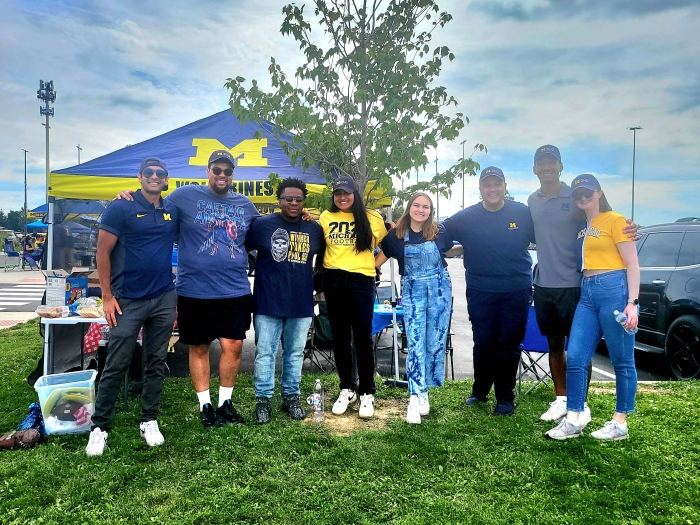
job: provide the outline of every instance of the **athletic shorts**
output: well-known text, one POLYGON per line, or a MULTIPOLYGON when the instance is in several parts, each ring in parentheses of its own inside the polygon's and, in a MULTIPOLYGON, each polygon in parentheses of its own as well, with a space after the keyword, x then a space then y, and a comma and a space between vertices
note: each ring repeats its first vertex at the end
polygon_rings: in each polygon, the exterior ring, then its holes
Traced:
POLYGON ((570 332, 574 315, 580 296, 580 287, 562 288, 546 288, 535 285, 534 290, 534 303, 537 322, 542 334, 549 337, 568 337, 570 332))
POLYGON ((202 345, 211 343, 214 339, 223 338, 235 340, 245 340, 245 335, 251 325, 251 318, 253 303, 252 294, 239 297, 220 299, 201 299, 178 296, 178 325, 180 333, 180 342, 187 345, 202 345))

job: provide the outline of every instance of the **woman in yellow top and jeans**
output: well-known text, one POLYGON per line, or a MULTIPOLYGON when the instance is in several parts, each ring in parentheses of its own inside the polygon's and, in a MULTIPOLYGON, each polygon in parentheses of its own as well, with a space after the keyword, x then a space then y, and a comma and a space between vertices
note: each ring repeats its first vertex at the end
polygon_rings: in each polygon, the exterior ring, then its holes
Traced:
POLYGON ((340 381, 340 394, 332 409, 334 414, 339 415, 345 412, 349 404, 357 400, 358 393, 361 400, 359 417, 368 418, 374 415, 374 396, 375 356, 371 333, 374 302, 376 294, 375 281, 374 249, 387 233, 381 216, 376 212, 366 210, 356 184, 351 177, 342 177, 333 183, 333 201, 329 209, 321 214, 319 222, 323 230, 326 243, 324 259, 324 289, 333 341, 335 361, 340 381), (359 385, 355 385, 352 380, 352 359, 351 336, 354 341, 358 373, 359 385))
POLYGON ((556 427, 546 433, 546 437, 559 440, 580 437, 583 427, 578 421, 586 399, 587 369, 598 344, 604 335, 616 376, 616 407, 612 420, 590 435, 599 440, 620 440, 629 438, 626 418, 635 408, 637 377, 634 359, 634 333, 629 333, 637 327, 640 275, 635 242, 622 232, 627 223, 623 216, 612 211, 595 177, 586 173, 577 177, 571 184, 572 198, 587 220, 576 240, 583 274, 580 299, 574 317, 569 340, 567 363, 567 414, 556 427), (616 310, 624 313, 627 318, 623 328, 613 315, 616 310))

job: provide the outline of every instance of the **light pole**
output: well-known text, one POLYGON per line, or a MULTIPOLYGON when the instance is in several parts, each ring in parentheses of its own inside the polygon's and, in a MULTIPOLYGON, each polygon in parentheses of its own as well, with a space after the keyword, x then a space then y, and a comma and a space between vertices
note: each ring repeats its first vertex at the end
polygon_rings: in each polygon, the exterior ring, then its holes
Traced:
MULTIPOLYGON (((436 205, 436 221, 439 222, 439 196, 440 188, 439 181, 437 181, 436 205)), ((435 162, 436 174, 436 178, 438 175, 438 163, 437 152, 436 155, 435 162)))
POLYGON ((46 198, 48 203, 49 189, 50 168, 49 147, 49 133, 50 127, 49 122, 49 118, 54 116, 54 108, 50 107, 50 104, 54 103, 56 99, 56 93, 53 88, 54 88, 53 81, 46 81, 40 80, 40 88, 37 92, 37 98, 43 101, 45 105, 40 107, 40 115, 45 115, 46 119, 45 125, 46 131, 46 198))
POLYGON ((632 175, 632 202, 631 215, 631 219, 634 220, 634 200, 635 178, 635 165, 636 143, 636 131, 644 128, 637 126, 626 128, 633 131, 633 152, 632 175))
POLYGON ((81 146, 78 144, 76 147, 78 151, 78 164, 80 164, 80 153, 82 150, 81 146))
MULTIPOLYGON (((462 200, 462 209, 464 209, 465 203, 465 180, 464 171, 464 167, 463 165, 462 172, 463 191, 462 200)), ((461 142, 463 152, 462 157, 462 163, 464 166, 465 158, 465 147, 466 139, 462 141, 461 142)))
POLYGON ((24 234, 26 238, 27 232, 27 170, 26 166, 27 166, 26 158, 28 150, 22 149, 24 153, 24 234))

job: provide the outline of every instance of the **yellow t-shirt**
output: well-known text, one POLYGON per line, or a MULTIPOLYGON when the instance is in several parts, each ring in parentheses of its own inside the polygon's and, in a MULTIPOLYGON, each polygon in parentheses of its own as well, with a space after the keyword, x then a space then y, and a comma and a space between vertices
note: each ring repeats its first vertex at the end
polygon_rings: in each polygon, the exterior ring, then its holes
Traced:
POLYGON ((593 219, 590 225, 579 233, 579 239, 583 237, 582 253, 584 270, 610 270, 627 269, 617 247, 617 243, 633 241, 622 230, 627 225, 625 217, 620 214, 611 211, 602 213, 593 219))
MULTIPOLYGON (((326 243, 326 249, 324 257, 324 268, 333 269, 338 269, 374 277, 375 273, 374 258, 374 250, 366 250, 360 253, 355 251, 354 220, 354 214, 340 211, 336 212, 325 211, 320 216, 319 223, 323 230, 326 243)), ((387 234, 382 217, 376 211, 368 210, 367 214, 373 235, 372 247, 376 247, 387 234)))

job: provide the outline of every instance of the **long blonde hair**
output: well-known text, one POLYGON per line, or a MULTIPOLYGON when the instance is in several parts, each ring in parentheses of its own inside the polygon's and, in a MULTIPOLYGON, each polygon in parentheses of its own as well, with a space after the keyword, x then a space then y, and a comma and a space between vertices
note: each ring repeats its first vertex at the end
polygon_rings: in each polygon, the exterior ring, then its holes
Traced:
POLYGON ((438 233, 439 229, 437 224, 433 221, 434 209, 433 202, 429 195, 423 192, 416 192, 409 200, 406 206, 404 213, 397 223, 395 231, 396 236, 403 240, 406 233, 410 228, 411 223, 410 210, 413 203, 419 197, 424 197, 430 202, 430 215, 423 225, 422 232, 423 237, 427 240, 430 241, 434 240, 438 233))

